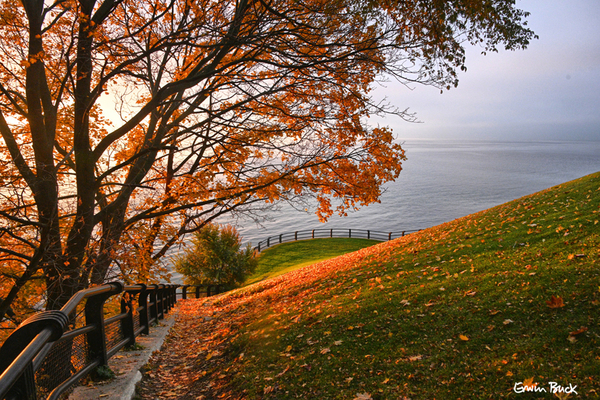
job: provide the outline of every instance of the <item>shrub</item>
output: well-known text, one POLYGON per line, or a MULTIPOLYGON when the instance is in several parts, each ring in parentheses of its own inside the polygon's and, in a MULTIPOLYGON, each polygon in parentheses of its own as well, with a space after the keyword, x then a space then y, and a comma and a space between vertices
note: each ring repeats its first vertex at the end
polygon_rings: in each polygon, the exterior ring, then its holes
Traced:
POLYGON ((242 250, 241 239, 236 229, 230 226, 220 226, 213 224, 208 224, 195 233, 192 242, 192 248, 176 261, 176 270, 184 276, 186 284, 201 285, 211 284, 216 285, 223 285, 227 287, 237 287, 256 269, 257 261, 255 253, 248 244, 246 248, 242 250))

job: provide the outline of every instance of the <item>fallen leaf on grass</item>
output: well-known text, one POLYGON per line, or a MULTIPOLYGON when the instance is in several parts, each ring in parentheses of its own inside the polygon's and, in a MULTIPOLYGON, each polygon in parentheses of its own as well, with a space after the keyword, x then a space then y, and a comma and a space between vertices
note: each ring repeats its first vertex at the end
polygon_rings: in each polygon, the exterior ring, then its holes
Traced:
POLYGON ((289 364, 282 372, 276 375, 278 377, 282 376, 283 375, 290 369, 289 364))
POLYGON ((546 302, 549 308, 559 308, 564 307, 564 303, 562 298, 560 297, 556 297, 553 295, 552 295, 550 300, 546 302))
POLYGON ((570 393, 562 392, 555 392, 555 396, 561 400, 566 400, 570 397, 570 393))
POLYGON ((587 331, 589 329, 586 327, 581 326, 578 330, 571 332, 570 333, 571 336, 576 336, 582 333, 587 331))
POLYGON ((323 354, 329 353, 330 351, 330 349, 328 348, 325 348, 321 349, 320 353, 323 354))
POLYGON ((534 378, 535 377, 530 377, 532 378, 525 379, 523 382, 523 387, 527 390, 534 390, 534 389, 537 385, 538 384, 533 382, 534 378))
POLYGON ((467 336, 461 334, 460 333, 459 338, 464 341, 469 341, 469 338, 467 336))
POLYGON ((503 324, 506 325, 513 323, 514 321, 510 319, 507 319, 503 321, 503 324))
POLYGON ((576 336, 581 334, 582 333, 587 331, 589 329, 586 327, 581 327, 581 328, 575 331, 570 332, 568 338, 567 336, 567 340, 571 343, 573 343, 577 342, 576 336))
POLYGON ((357 393, 355 398, 352 400, 372 400, 372 398, 370 394, 366 393, 357 393))

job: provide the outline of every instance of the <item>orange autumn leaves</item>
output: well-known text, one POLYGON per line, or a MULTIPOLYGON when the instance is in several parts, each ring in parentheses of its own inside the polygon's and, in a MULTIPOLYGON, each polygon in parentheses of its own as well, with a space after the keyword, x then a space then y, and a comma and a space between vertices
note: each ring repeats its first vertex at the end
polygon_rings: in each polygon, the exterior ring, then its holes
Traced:
POLYGON ((546 301, 547 306, 552 309, 561 308, 565 306, 562 298, 560 297, 556 297, 553 295, 552 295, 550 300, 546 301))
MULTIPOLYGON (((562 298, 557 296, 552 295, 550 300, 546 301, 547 306, 552 309, 556 309, 563 308, 565 305, 562 298)), ((567 339, 569 342, 574 343, 577 341, 577 336, 589 330, 584 325, 578 329, 574 331, 569 332, 567 339)))

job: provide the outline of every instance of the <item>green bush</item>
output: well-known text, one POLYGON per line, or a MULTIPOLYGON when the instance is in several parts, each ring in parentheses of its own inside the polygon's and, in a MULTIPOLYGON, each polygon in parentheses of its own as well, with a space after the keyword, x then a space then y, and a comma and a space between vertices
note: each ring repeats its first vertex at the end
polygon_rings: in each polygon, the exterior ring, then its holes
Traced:
POLYGON ((184 276, 186 284, 199 285, 221 285, 232 288, 241 285, 247 277, 254 272, 257 265, 257 259, 255 253, 248 244, 243 250, 240 237, 236 229, 230 226, 220 226, 213 224, 208 224, 195 233, 192 242, 192 248, 176 261, 176 270, 184 276))

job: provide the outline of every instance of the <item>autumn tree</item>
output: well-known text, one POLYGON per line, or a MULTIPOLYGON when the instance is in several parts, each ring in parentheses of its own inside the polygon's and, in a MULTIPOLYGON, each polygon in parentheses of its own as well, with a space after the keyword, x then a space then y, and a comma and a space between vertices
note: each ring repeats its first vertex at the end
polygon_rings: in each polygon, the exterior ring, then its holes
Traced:
POLYGON ((388 128, 368 126, 369 115, 392 113, 409 120, 410 114, 374 101, 370 93, 377 79, 390 75, 406 85, 425 84, 444 89, 457 85, 457 71, 465 69, 465 43, 481 44, 483 51, 525 48, 534 35, 525 25, 526 12, 516 8, 514 0, 395 1, 331 0, 146 0, 0 0, 0 176, 0 257, 3 298, 0 314, 4 313, 31 279, 43 279, 47 309, 59 308, 77 290, 102 282, 115 271, 141 270, 140 278, 153 274, 152 266, 181 238, 226 213, 247 211, 251 206, 311 195, 316 199, 320 218, 377 201, 382 185, 398 176, 405 155, 388 128))

